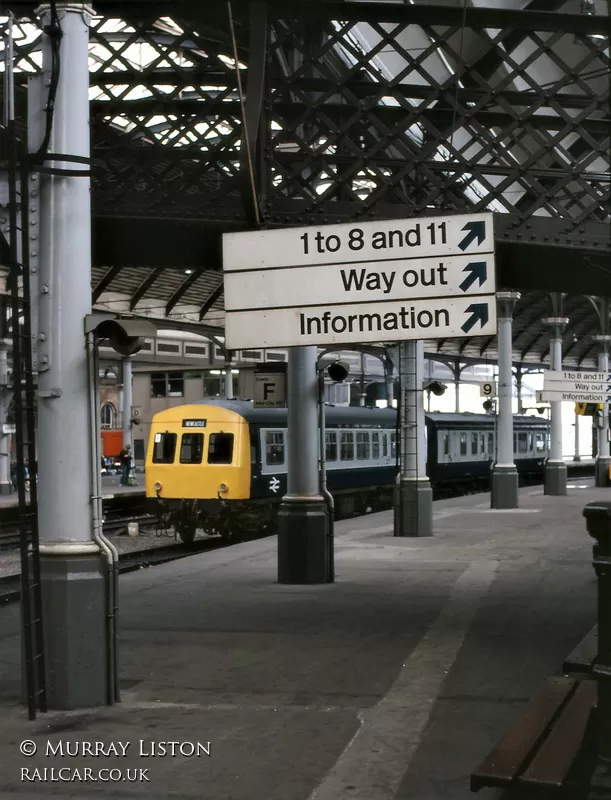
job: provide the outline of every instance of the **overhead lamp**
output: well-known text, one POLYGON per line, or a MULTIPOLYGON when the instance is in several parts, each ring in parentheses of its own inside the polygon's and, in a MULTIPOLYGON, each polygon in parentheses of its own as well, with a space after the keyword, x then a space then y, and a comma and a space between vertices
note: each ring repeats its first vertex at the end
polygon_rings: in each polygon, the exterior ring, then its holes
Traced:
POLYGON ((447 385, 439 381, 434 381, 425 385, 425 391, 430 391, 436 396, 442 396, 445 392, 447 388, 447 385))

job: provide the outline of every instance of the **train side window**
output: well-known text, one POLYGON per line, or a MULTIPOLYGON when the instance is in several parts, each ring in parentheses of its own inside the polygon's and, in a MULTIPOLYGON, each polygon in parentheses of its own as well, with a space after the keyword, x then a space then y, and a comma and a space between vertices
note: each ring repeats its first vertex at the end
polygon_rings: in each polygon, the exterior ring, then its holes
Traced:
POLYGON ((460 447, 460 456, 467 455, 467 434, 465 433, 460 433, 460 439, 459 437, 460 447))
POLYGON ((382 456, 387 458, 388 454, 388 436, 387 432, 382 432, 382 456))
POLYGON ((391 457, 396 459, 397 453, 397 439, 396 432, 390 432, 390 453, 391 457))
POLYGON ((492 458, 494 455, 494 434, 489 432, 488 437, 488 456, 492 458))
POLYGON ((183 434, 181 439, 180 458, 180 463, 185 464, 201 464, 202 460, 204 440, 204 435, 200 433, 194 433, 192 434, 183 434))
POLYGON ((336 431, 325 431, 325 439, 326 443, 325 450, 325 460, 328 462, 337 461, 337 435, 336 431))
POLYGON ((371 432, 372 457, 373 460, 378 460, 380 457, 380 432, 371 432))
POLYGON ((518 452, 523 454, 528 452, 528 437, 527 433, 518 433, 518 452))
POLYGON ((369 439, 370 435, 369 432, 356 432, 357 454, 357 460, 370 460, 370 443, 369 439))
POLYGON ((542 453, 546 450, 545 443, 545 434, 541 433, 536 433, 536 453, 542 453))
POLYGON ((166 433, 156 433, 154 438, 153 463, 173 463, 175 455, 177 436, 175 433, 164 432, 166 433))
POLYGON ((528 452, 534 452, 534 436, 532 433, 528 433, 528 452))
POLYGON ((480 435, 480 455, 485 455, 486 453, 486 436, 483 432, 480 435))
POLYGON ((517 433, 514 432, 513 437, 513 448, 514 454, 517 453, 517 433))
POLYGON ((284 433, 281 431, 267 431, 266 434, 265 446, 266 454, 266 463, 269 465, 281 465, 285 463, 284 433))
POLYGON ((354 460, 354 438, 352 432, 340 432, 340 460, 345 461, 350 461, 354 460))
POLYGON ((476 433, 472 433, 471 436, 471 455, 477 455, 478 453, 478 434, 476 433))
POLYGON ((230 433, 212 433, 209 435, 208 456, 208 463, 213 464, 231 464, 233 455, 233 446, 234 436, 230 433))
POLYGON ((443 452, 445 456, 449 456, 450 452, 450 439, 449 432, 447 431, 443 433, 444 439, 443 452))

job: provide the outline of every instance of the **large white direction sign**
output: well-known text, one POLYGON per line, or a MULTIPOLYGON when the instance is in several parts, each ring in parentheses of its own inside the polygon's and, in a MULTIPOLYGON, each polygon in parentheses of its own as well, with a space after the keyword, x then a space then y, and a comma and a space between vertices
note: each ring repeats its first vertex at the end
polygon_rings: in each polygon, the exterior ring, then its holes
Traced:
POLYGON ((316 344, 335 344, 496 334, 493 214, 480 214, 342 224, 227 234, 223 234, 223 253, 226 345, 229 349, 316 344))
POLYGON ((493 335, 496 331, 496 310, 494 301, 484 297, 421 300, 411 303, 392 302, 380 303, 324 306, 305 308, 290 308, 248 311, 226 314, 225 331, 226 342, 231 349, 244 349, 254 345, 261 347, 319 344, 353 343, 483 335, 493 335))

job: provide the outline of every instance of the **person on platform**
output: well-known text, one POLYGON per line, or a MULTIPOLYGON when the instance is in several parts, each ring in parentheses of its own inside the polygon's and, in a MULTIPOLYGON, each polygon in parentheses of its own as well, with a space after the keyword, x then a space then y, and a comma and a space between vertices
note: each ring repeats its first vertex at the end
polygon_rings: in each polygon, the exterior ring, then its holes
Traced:
POLYGON ((131 447, 129 444, 120 451, 121 475, 120 486, 129 486, 129 478, 131 470, 131 447))

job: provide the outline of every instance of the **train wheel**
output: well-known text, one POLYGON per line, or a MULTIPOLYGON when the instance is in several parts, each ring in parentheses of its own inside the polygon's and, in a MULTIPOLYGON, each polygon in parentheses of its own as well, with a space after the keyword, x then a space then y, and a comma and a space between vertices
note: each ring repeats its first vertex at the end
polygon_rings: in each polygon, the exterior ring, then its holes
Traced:
POLYGON ((180 538, 186 544, 190 544, 194 541, 197 530, 197 513, 190 503, 182 506, 180 510, 174 517, 174 527, 180 538))

